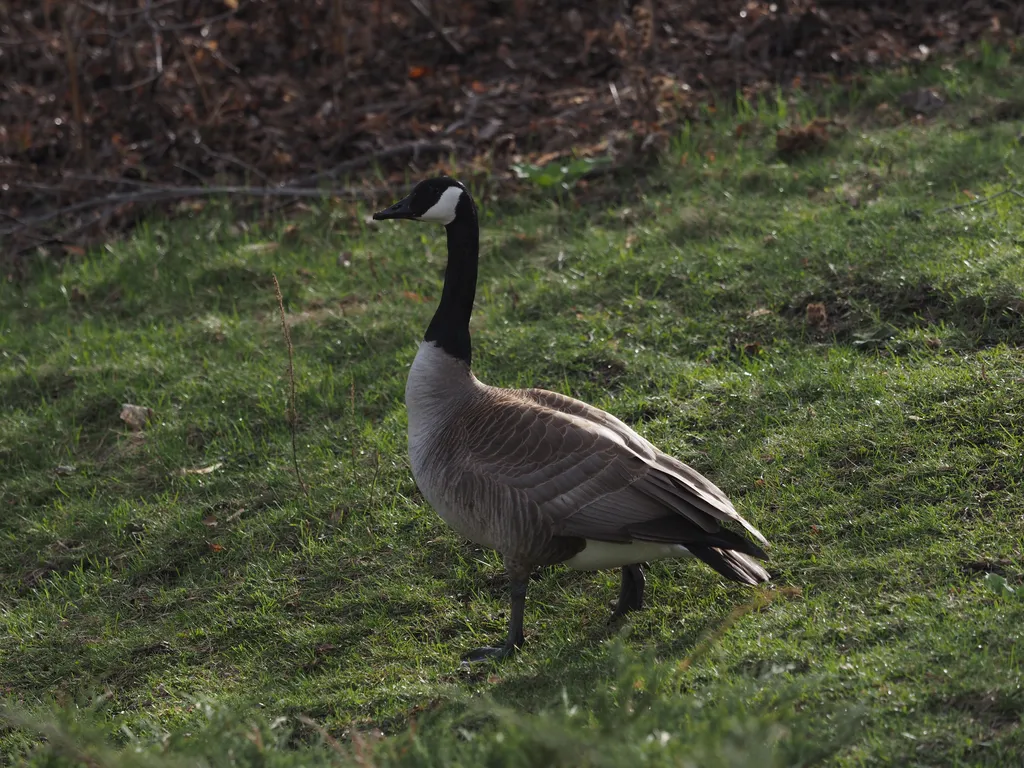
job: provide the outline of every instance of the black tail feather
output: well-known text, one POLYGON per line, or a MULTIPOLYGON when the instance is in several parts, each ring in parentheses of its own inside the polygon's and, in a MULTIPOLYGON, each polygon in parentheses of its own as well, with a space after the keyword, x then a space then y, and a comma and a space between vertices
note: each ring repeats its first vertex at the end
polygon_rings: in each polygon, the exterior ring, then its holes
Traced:
POLYGON ((702 560, 724 576, 734 581, 750 585, 755 585, 771 580, 768 572, 746 554, 721 548, 701 545, 687 544, 687 549, 696 557, 702 560))
POLYGON ((671 515, 630 526, 626 531, 630 538, 639 540, 682 544, 692 550, 697 546, 727 550, 733 550, 759 559, 768 560, 768 555, 758 544, 744 536, 723 527, 713 532, 705 531, 689 520, 679 515, 671 515))

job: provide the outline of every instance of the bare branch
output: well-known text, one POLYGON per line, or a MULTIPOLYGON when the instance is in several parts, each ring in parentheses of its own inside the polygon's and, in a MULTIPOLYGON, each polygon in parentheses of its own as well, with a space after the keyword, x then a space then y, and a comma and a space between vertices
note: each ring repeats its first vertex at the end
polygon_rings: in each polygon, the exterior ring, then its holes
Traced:
POLYGON ((410 4, 433 28, 449 48, 459 57, 466 55, 460 45, 451 39, 440 23, 436 20, 422 4, 419 0, 409 0, 410 4))
POLYGON ((76 125, 77 136, 83 155, 88 159, 89 145, 85 133, 85 124, 84 109, 80 89, 76 46, 72 39, 68 15, 70 9, 65 8, 61 10, 60 20, 62 33, 64 40, 64 50, 69 79, 71 104, 76 125))
POLYGON ((153 18, 151 13, 152 7, 152 0, 146 0, 144 8, 144 14, 147 24, 150 26, 152 34, 155 58, 155 67, 158 75, 163 74, 162 38, 159 28, 153 18))
POLYGON ((229 163, 236 165, 260 179, 269 185, 273 183, 270 177, 252 165, 232 155, 216 151, 204 144, 200 148, 209 156, 214 157, 229 163))
MULTIPOLYGON (((33 217, 23 219, 21 227, 8 227, 0 230, 0 235, 10 235, 23 227, 30 228, 51 220, 83 211, 129 204, 152 203, 199 197, 231 195, 265 198, 291 197, 298 198, 323 198, 336 197, 360 199, 370 199, 389 192, 389 187, 368 190, 350 187, 341 189, 329 188, 322 189, 301 187, 199 186, 169 186, 151 185, 130 180, 116 180, 121 182, 139 186, 139 191, 113 194, 87 200, 33 217)), ((37 184, 22 184, 17 186, 55 193, 62 192, 61 188, 37 184)), ((102 179, 114 183, 111 179, 102 179)))

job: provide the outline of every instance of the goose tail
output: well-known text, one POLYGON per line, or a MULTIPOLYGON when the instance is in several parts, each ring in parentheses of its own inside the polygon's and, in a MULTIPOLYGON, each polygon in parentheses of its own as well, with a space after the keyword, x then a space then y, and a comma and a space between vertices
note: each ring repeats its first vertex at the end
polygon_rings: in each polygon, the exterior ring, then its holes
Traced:
POLYGON ((754 585, 770 581, 770 574, 752 558, 744 553, 717 547, 688 544, 687 549, 695 556, 729 579, 743 584, 754 585))

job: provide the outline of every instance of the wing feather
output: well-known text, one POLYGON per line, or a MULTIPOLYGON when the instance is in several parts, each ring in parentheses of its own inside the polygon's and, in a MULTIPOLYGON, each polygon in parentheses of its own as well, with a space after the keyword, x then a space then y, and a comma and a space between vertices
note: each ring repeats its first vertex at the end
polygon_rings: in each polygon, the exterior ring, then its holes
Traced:
MULTIPOLYGON (((628 447, 672 479, 668 485, 683 501, 696 507, 712 517, 722 521, 731 521, 739 524, 763 545, 768 545, 765 537, 736 511, 731 501, 716 485, 691 467, 660 450, 616 417, 584 402, 562 394, 539 389, 520 390, 522 395, 543 406, 582 417, 615 431, 625 440, 628 447)), ((660 485, 666 485, 663 480, 660 485)))
POLYGON ((762 544, 765 538, 738 514, 723 492, 696 471, 660 451, 617 418, 578 400, 543 390, 502 390, 488 387, 491 395, 460 418, 466 428, 461 431, 462 453, 467 473, 488 478, 511 493, 502 500, 520 499, 515 514, 539 514, 552 535, 617 542, 637 540, 692 543, 764 557, 764 551, 744 537, 722 528, 722 522, 736 522, 762 544))

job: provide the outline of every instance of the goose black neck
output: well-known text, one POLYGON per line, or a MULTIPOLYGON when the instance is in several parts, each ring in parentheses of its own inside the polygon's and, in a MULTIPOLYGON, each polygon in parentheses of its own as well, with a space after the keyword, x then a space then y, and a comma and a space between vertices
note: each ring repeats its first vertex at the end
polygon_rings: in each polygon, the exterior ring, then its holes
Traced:
POLYGON ((479 255, 479 228, 475 204, 468 194, 463 194, 457 206, 455 219, 446 226, 448 258, 441 300, 425 334, 424 340, 434 342, 450 355, 469 364, 471 360, 471 343, 469 326, 475 295, 479 255))

